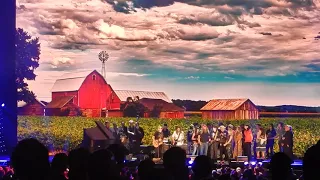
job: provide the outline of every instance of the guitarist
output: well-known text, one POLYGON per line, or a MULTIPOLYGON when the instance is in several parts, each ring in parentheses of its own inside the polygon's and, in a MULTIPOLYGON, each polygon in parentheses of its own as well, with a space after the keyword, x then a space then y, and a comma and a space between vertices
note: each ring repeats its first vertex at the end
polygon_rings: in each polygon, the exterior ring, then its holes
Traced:
POLYGON ((173 146, 182 146, 184 143, 184 133, 178 125, 176 128, 176 132, 175 130, 172 136, 172 140, 173 146))
POLYGON ((153 142, 153 145, 155 149, 155 158, 162 158, 163 154, 163 140, 164 136, 163 135, 162 128, 163 127, 159 126, 157 131, 154 134, 152 138, 153 142))

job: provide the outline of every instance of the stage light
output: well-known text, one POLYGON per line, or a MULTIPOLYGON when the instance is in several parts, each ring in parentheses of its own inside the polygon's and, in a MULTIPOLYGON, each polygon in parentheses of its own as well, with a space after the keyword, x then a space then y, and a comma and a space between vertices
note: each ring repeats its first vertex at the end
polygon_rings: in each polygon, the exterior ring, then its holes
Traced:
POLYGON ((259 165, 261 166, 263 163, 262 162, 258 162, 259 165))
POLYGON ((1 107, 4 107, 6 105, 3 103, 2 102, 1 107))
POLYGON ((193 162, 191 159, 188 163, 189 163, 190 166, 191 164, 192 166, 193 162))
POLYGON ((249 163, 248 162, 244 162, 244 164, 246 167, 249 163))
POLYGON ((251 162, 251 165, 254 166, 256 165, 256 162, 251 162))

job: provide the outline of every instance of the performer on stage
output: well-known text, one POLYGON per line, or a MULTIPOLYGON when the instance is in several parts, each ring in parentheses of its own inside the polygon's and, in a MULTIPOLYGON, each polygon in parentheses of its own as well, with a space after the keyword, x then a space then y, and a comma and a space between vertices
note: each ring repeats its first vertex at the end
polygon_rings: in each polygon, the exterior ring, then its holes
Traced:
POLYGON ((137 151, 137 138, 136 129, 134 123, 133 119, 132 121, 131 119, 129 122, 128 132, 127 130, 128 134, 130 149, 132 150, 129 150, 133 153, 136 153, 137 151))
POLYGON ((228 131, 227 133, 225 126, 221 125, 219 129, 220 129, 220 134, 219 132, 220 138, 219 136, 220 141, 219 142, 220 158, 221 161, 225 160, 229 160, 229 158, 227 150, 227 144, 226 144, 229 139, 228 135, 228 131))
POLYGON ((186 152, 190 155, 192 155, 193 141, 192 142, 193 130, 194 128, 192 124, 189 128, 188 132, 187 133, 187 140, 188 152, 186 152))
POLYGON ((284 153, 287 154, 293 161, 293 132, 291 131, 292 127, 288 125, 286 125, 284 129, 285 129, 285 132, 282 138, 281 145, 284 153))
POLYGON ((163 141, 165 144, 169 144, 169 140, 171 135, 170 130, 168 128, 167 124, 164 124, 162 128, 163 137, 163 141))
POLYGON ((265 158, 266 144, 267 138, 265 132, 261 126, 259 126, 259 130, 258 128, 256 143, 257 143, 256 148, 257 155, 257 159, 263 159, 265 158))
POLYGON ((269 125, 269 129, 266 132, 267 137, 266 150, 266 155, 269 159, 270 158, 273 156, 274 152, 274 141, 276 137, 276 131, 273 124, 272 123, 269 125))
POLYGON ((127 138, 128 134, 128 128, 126 127, 124 122, 121 122, 121 125, 119 129, 119 133, 121 137, 126 136, 127 138))
POLYGON ((227 129, 228 135, 228 139, 226 145, 227 150, 228 154, 228 156, 230 159, 233 155, 234 140, 233 136, 234 138, 234 126, 231 124, 229 124, 227 129))
POLYGON ((208 146, 211 138, 208 128, 204 123, 202 126, 202 130, 199 136, 198 137, 198 142, 200 143, 199 154, 200 155, 207 155, 208 151, 208 146))
POLYGON ((185 141, 184 133, 179 126, 177 126, 175 131, 174 132, 172 136, 172 144, 175 146, 180 146, 184 145, 184 139, 185 141))
POLYGON ((135 129, 136 127, 135 132, 137 136, 137 143, 139 146, 142 145, 142 141, 144 137, 144 131, 142 127, 141 128, 138 122, 135 123, 135 129))
POLYGON ((279 122, 276 130, 276 135, 277 133, 276 139, 278 139, 278 144, 280 153, 281 152, 283 152, 282 146, 281 144, 282 138, 285 132, 284 128, 284 124, 281 122, 279 122))
POLYGON ((243 134, 240 126, 237 126, 234 135, 234 141, 235 143, 233 151, 233 157, 235 160, 238 156, 242 156, 243 154, 242 141, 243 143, 243 134))
POLYGON ((163 127, 159 126, 157 131, 154 134, 152 138, 153 142, 153 145, 155 149, 155 158, 162 158, 163 156, 163 137, 164 139, 162 128, 163 127))
POLYGON ((244 155, 248 157, 248 160, 251 160, 252 153, 251 151, 251 147, 253 139, 253 135, 251 130, 249 126, 247 125, 245 125, 244 128, 244 155))
POLYGON ((192 155, 196 155, 199 154, 199 139, 198 141, 199 131, 198 129, 195 125, 192 137, 193 145, 193 151, 192 155))
POLYGON ((217 126, 213 125, 212 128, 211 134, 211 138, 210 155, 211 159, 216 160, 218 159, 219 147, 219 140, 220 142, 219 136, 219 132, 217 126))

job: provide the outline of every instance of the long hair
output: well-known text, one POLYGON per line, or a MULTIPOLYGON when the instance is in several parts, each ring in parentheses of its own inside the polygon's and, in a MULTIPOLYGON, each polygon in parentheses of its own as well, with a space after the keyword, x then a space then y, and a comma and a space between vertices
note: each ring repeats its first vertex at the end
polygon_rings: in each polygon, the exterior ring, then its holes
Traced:
POLYGON ((202 125, 202 129, 201 134, 206 133, 208 133, 208 127, 206 125, 202 125))
POLYGON ((271 131, 275 131, 274 124, 272 123, 268 124, 271 126, 271 131))

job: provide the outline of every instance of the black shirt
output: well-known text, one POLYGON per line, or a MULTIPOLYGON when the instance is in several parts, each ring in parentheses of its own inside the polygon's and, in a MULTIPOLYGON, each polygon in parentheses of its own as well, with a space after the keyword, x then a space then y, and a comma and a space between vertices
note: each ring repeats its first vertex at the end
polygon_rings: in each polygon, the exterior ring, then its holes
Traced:
POLYGON ((201 134, 200 135, 200 142, 204 143, 209 142, 210 137, 210 133, 203 133, 201 134))
POLYGON ((163 129, 162 131, 164 139, 165 138, 171 137, 170 136, 171 134, 169 129, 163 129))
POLYGON ((193 131, 191 130, 189 130, 187 134, 187 142, 191 142, 192 140, 193 131))
POLYGON ((277 131, 268 129, 266 132, 267 136, 267 139, 270 140, 275 140, 273 138, 277 137, 276 136, 276 132, 277 131))

